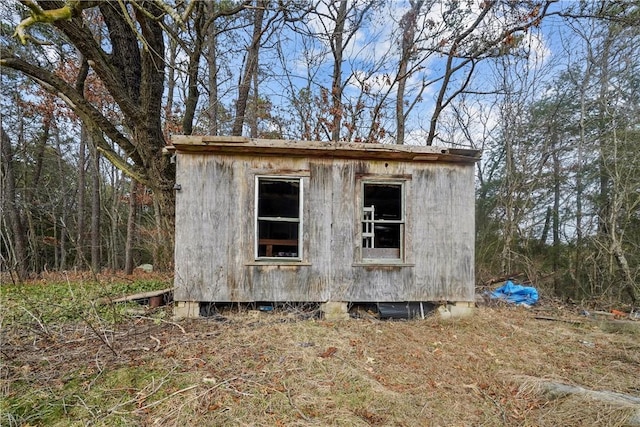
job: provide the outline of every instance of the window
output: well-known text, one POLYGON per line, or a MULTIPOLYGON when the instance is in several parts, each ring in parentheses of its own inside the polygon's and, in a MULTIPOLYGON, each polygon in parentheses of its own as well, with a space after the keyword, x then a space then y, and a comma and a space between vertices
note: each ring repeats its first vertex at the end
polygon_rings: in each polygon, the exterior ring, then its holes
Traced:
POLYGON ((364 182, 362 189, 362 259, 390 259, 401 260, 403 256, 405 217, 403 199, 403 183, 364 182))
POLYGON ((302 187, 300 178, 273 177, 256 177, 256 246, 255 253, 256 259, 285 258, 296 260, 302 260, 302 246, 301 241, 302 231, 302 187))

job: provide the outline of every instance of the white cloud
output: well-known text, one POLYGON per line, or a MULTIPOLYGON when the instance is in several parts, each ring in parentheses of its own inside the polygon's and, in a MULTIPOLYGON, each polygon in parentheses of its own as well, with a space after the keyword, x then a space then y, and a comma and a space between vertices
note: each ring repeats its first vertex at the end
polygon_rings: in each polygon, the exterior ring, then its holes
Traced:
POLYGON ((542 36, 539 32, 534 33, 530 31, 522 42, 526 44, 529 52, 528 60, 530 68, 537 68, 541 67, 551 58, 552 54, 551 50, 542 36))

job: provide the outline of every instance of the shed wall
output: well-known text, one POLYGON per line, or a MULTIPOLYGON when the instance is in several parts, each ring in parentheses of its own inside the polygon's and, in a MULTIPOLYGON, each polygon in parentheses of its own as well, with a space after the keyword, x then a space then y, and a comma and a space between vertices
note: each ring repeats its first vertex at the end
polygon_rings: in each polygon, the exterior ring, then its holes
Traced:
POLYGON ((177 182, 181 187, 176 196, 176 252, 175 299, 179 301, 382 301, 472 301, 474 290, 474 170, 472 164, 461 164, 343 159, 327 158, 323 159, 264 157, 193 153, 178 153, 177 182), (303 213, 304 229, 302 262, 256 262, 254 258, 255 175, 302 176, 304 198, 303 213), (404 264, 369 265, 360 261, 360 179, 373 177, 393 179, 400 177, 405 180, 406 222, 404 264))

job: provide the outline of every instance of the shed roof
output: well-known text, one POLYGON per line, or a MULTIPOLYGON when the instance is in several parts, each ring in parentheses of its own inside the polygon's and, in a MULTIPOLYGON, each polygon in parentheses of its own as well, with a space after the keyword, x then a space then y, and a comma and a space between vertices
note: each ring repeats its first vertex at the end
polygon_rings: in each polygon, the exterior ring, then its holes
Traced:
POLYGON ((172 146, 166 147, 170 151, 201 153, 211 153, 245 155, 255 155, 287 157, 340 158, 350 158, 362 160, 389 160, 423 162, 437 162, 474 163, 481 159, 481 150, 448 148, 442 147, 342 142, 329 142, 285 140, 258 139, 243 137, 217 136, 196 136, 174 135, 172 139, 172 146))

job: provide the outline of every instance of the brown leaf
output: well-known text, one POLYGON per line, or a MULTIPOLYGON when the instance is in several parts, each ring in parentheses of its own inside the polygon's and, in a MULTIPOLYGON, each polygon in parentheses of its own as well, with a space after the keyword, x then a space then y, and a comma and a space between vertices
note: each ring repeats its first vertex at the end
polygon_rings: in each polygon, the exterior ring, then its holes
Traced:
POLYGON ((335 347, 328 347, 324 352, 319 355, 319 356, 323 358, 327 358, 332 356, 337 352, 337 348, 335 347))

